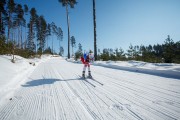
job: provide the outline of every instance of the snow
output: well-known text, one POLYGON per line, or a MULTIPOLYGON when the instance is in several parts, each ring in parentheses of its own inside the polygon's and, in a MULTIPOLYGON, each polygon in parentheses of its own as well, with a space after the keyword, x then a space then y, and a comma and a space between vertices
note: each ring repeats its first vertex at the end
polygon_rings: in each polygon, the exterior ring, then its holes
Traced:
POLYGON ((25 78, 27 78, 35 68, 39 63, 44 61, 48 59, 50 57, 48 56, 42 56, 42 58, 45 58, 41 60, 36 58, 37 59, 26 59, 19 56, 15 56, 15 60, 16 62, 15 64, 11 62, 12 56, 8 56, 2 55, 0 57, 0 67, 1 65, 0 72, 0 95, 2 99, 0 99, 1 102, 3 98, 7 98, 5 96, 9 97, 8 95, 13 92, 14 92, 14 90, 18 88, 25 78), (35 64, 35 65, 32 64, 36 63, 35 64))
POLYGON ((0 55, 0 120, 59 120, 63 119, 72 120, 95 120, 93 119, 104 120, 126 119, 134 120, 138 119, 142 120, 146 119, 151 120, 176 120, 180 119, 180 64, 150 63, 135 61, 97 61, 91 64, 91 70, 94 80, 90 79, 83 80, 79 77, 82 73, 83 66, 80 62, 76 62, 72 60, 67 60, 61 57, 46 55, 42 56, 41 59, 27 59, 17 56, 16 57, 16 63, 10 62, 11 56, 0 55))
POLYGON ((96 62, 92 64, 96 65, 110 68, 116 69, 129 71, 141 73, 154 75, 164 77, 166 77, 180 79, 180 64, 168 63, 151 63, 135 61, 119 61, 115 62, 111 61, 104 62, 100 61, 102 62, 96 62))

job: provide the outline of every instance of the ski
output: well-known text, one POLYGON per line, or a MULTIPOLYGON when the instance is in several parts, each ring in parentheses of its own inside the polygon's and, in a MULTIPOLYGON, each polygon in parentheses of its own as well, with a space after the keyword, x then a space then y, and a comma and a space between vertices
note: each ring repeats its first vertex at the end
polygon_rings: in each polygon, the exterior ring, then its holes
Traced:
POLYGON ((90 84, 91 86, 96 87, 95 85, 88 81, 86 77, 85 78, 79 75, 77 76, 81 77, 79 78, 90 84))
MULTIPOLYGON (((84 80, 90 79, 99 84, 103 86, 104 84, 98 81, 91 76, 83 77, 79 75, 78 76, 84 80)), ((89 82, 89 81, 88 80, 88 82, 89 82)))
POLYGON ((91 76, 92 77, 86 77, 98 83, 103 86, 104 84, 98 81, 91 76))
POLYGON ((86 79, 83 81, 85 81, 94 87, 97 87, 95 85, 90 82, 86 79))

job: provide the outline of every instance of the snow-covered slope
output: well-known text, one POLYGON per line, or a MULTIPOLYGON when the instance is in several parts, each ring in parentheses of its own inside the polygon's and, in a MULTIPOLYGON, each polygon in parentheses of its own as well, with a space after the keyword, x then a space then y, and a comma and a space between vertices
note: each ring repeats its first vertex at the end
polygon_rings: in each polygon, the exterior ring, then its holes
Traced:
POLYGON ((11 62, 12 56, 10 56, 0 55, 0 97, 1 95, 0 101, 4 99, 3 98, 9 97, 10 93, 13 93, 20 85, 33 71, 39 63, 44 62, 48 59, 51 57, 48 55, 46 55, 42 56, 42 59, 34 58, 36 59, 26 59, 19 56, 15 56, 15 63, 13 63, 11 62))
MULTIPOLYGON (((27 74, 23 79, 17 79, 15 80, 24 82, 16 82, 20 86, 14 90, 14 94, 10 94, 5 98, 6 102, 0 102, 0 120, 51 120, 59 120, 63 119, 70 120, 90 120, 94 119, 103 120, 127 119, 134 120, 138 119, 163 120, 176 120, 180 119, 180 81, 177 75, 174 78, 172 73, 171 76, 152 74, 147 74, 148 72, 157 71, 149 64, 132 66, 136 64, 143 64, 143 62, 136 63, 135 61, 120 63, 116 63, 110 62, 106 63, 100 62, 91 66, 91 69, 94 80, 91 79, 83 80, 79 77, 81 74, 83 65, 75 63, 69 62, 59 57, 52 57, 45 60, 46 56, 43 61, 34 67, 35 66, 26 67, 28 68, 35 67, 31 69, 31 74, 27 74), (141 69, 139 67, 146 67, 144 69, 150 70, 145 73, 131 70, 135 68, 141 69)), ((173 64, 167 68, 170 71, 178 70, 176 72, 180 69, 178 64, 173 64)), ((160 68, 164 70, 165 65, 162 65, 157 69, 158 65, 155 69, 159 70, 160 68)), ((0 59, 4 59, 3 63, 7 62, 3 55, 0 59)), ((0 79, 5 75, 8 73, 4 72, 0 79)), ((0 68, 1 73, 6 66, 2 69, 0 68)), ((4 87, 1 92, 6 89, 4 87)))

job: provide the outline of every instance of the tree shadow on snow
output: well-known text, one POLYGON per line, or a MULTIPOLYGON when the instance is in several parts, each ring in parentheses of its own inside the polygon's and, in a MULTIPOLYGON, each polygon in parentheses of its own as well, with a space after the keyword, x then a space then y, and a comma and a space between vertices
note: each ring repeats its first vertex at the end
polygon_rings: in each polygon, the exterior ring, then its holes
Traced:
POLYGON ((26 87, 30 87, 43 85, 48 84, 53 84, 57 81, 61 81, 58 79, 36 79, 38 80, 34 80, 26 82, 24 85, 21 86, 26 87))
POLYGON ((60 81, 58 82, 65 81, 79 80, 82 80, 77 78, 75 79, 65 79, 65 80, 53 78, 44 78, 42 79, 32 80, 27 82, 23 85, 20 86, 25 87, 31 87, 44 85, 51 84, 55 84, 53 83, 60 81))

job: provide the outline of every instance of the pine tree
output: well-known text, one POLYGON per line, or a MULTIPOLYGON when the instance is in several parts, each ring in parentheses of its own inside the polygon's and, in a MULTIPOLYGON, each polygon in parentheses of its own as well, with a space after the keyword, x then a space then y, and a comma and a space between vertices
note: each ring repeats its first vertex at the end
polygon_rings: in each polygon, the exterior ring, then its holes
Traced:
POLYGON ((129 49, 126 51, 128 52, 127 55, 129 59, 133 59, 134 57, 134 50, 132 44, 130 44, 129 49))
POLYGON ((36 47, 34 40, 35 36, 35 26, 37 18, 36 9, 34 8, 33 7, 30 11, 30 16, 31 14, 30 19, 30 21, 28 25, 29 30, 28 33, 28 40, 27 47, 30 52, 30 53, 32 56, 35 51, 36 47))
MULTIPOLYGON (((57 40, 59 40, 59 48, 61 52, 61 47, 60 43, 63 39, 63 32, 61 28, 62 27, 57 27, 57 33, 56 31, 57 40)), ((64 52, 64 49, 63 50, 64 52)))
POLYGON ((177 41, 175 44, 175 49, 174 54, 175 52, 175 58, 174 56, 173 62, 178 63, 180 63, 180 41, 177 41))
POLYGON ((59 53, 61 57, 64 53, 64 49, 61 45, 60 49, 60 53, 59 53))
POLYGON ((48 23, 47 27, 47 40, 46 38, 47 45, 47 49, 49 47, 48 44, 48 39, 49 37, 48 36, 51 36, 51 24, 48 23))
POLYGON ((96 33, 96 13, 95 0, 93 0, 93 17, 94 31, 94 52, 95 62, 97 59, 97 46, 96 33))
POLYGON ((72 56, 74 56, 74 53, 73 48, 75 47, 76 43, 75 37, 73 35, 71 38, 71 42, 72 52, 72 56))
POLYGON ((75 60, 76 60, 82 56, 83 54, 82 50, 82 46, 79 42, 78 47, 78 49, 75 53, 75 60))
POLYGON ((69 7, 74 8, 74 5, 77 4, 76 0, 58 0, 62 5, 66 7, 67 23, 68 27, 68 58, 70 58, 70 26, 69 19, 68 6, 71 6, 69 7))
POLYGON ((7 12, 8 12, 7 20, 8 30, 7 43, 9 42, 10 36, 10 31, 13 25, 13 22, 12 15, 15 11, 15 7, 16 5, 14 1, 15 0, 9 0, 7 3, 7 8, 8 8, 7 12))
POLYGON ((171 40, 170 35, 168 35, 168 37, 165 41, 164 47, 164 51, 163 55, 166 63, 169 63, 174 62, 172 61, 175 56, 174 51, 174 43, 172 39, 171 40))
POLYGON ((16 27, 17 25, 18 31, 18 44, 19 48, 23 49, 21 48, 23 48, 22 43, 22 26, 25 26, 24 11, 21 5, 19 4, 18 4, 15 9, 15 14, 16 12, 15 18, 15 22, 14 20, 16 27))
MULTIPOLYGON (((25 20, 25 27, 24 25, 25 29, 25 33, 24 37, 25 35, 25 40, 24 47, 26 50, 27 42, 27 37, 26 32, 27 24, 27 20, 25 20)), ((24 7, 24 11, 25 15, 28 15, 29 9, 27 5, 25 3, 24 7)))
POLYGON ((0 5, 0 36, 2 37, 5 33, 5 27, 4 22, 6 14, 7 16, 7 11, 5 10, 6 0, 1 0, 0 5))
POLYGON ((47 32, 47 25, 45 20, 43 16, 42 16, 38 17, 36 24, 37 34, 37 36, 38 48, 39 46, 38 51, 40 54, 41 55, 43 53, 45 45, 45 41, 47 32))

